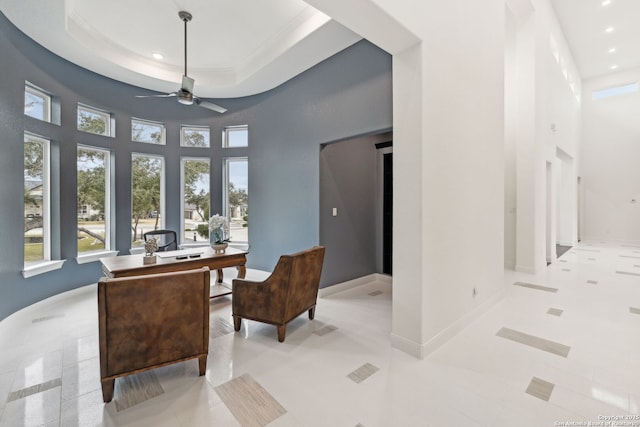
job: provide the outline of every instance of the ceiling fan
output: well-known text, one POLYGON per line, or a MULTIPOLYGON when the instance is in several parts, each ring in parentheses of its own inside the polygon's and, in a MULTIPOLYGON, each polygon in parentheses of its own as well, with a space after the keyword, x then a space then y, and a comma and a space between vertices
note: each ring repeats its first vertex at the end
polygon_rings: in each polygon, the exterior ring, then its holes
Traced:
POLYGON ((152 97, 177 97, 179 103, 186 105, 191 105, 194 103, 199 106, 205 108, 215 111, 219 113, 223 113, 227 111, 227 109, 211 102, 201 99, 193 94, 194 80, 188 76, 187 69, 187 23, 192 20, 192 16, 189 12, 181 11, 178 14, 180 18, 184 23, 184 74, 182 77, 182 83, 180 89, 176 92, 159 95, 140 95, 135 97, 141 98, 152 97))

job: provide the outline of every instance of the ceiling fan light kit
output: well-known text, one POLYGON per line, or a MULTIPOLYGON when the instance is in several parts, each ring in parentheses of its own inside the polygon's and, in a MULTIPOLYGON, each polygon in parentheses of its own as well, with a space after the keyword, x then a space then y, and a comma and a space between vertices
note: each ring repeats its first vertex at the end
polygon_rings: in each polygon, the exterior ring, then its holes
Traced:
POLYGON ((168 94, 156 95, 139 95, 138 98, 155 97, 177 97, 178 103, 185 105, 191 105, 195 104, 201 107, 206 108, 219 113, 223 113, 227 111, 225 108, 211 102, 203 100, 194 95, 193 92, 195 81, 188 76, 187 67, 187 25, 192 19, 192 14, 185 11, 177 12, 179 17, 184 23, 184 74, 182 77, 182 83, 180 88, 177 92, 173 92, 168 94))

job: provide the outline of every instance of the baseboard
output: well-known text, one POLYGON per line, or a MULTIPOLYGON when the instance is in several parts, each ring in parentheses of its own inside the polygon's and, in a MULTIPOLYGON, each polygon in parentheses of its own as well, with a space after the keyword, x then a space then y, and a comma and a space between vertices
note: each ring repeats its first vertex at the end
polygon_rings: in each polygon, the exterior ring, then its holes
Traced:
POLYGON ((390 341, 392 347, 404 352, 419 359, 424 359, 425 356, 424 351, 424 345, 414 341, 405 338, 392 332, 390 335, 390 341))
POLYGON ((318 294, 319 297, 322 298, 347 290, 355 288, 362 285, 370 283, 374 281, 391 284, 392 279, 391 276, 375 273, 369 275, 354 279, 344 282, 319 289, 318 294))
POLYGON ((535 268, 530 267, 526 266, 516 265, 515 267, 515 271, 529 274, 534 274, 536 273, 535 268))
POLYGON ((421 344, 407 339, 392 332, 390 338, 392 347, 396 348, 409 354, 419 359, 423 359, 443 345, 463 330, 478 318, 487 312, 490 308, 503 299, 507 291, 505 288, 492 296, 469 313, 459 319, 451 325, 443 330, 426 342, 421 344))

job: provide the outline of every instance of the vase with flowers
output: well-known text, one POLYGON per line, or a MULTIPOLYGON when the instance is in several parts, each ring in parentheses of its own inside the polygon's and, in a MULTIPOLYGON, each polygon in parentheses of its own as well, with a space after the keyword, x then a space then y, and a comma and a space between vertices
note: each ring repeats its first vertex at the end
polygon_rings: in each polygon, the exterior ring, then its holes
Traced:
POLYGON ((156 261, 156 257, 155 253, 158 249, 158 242, 157 238, 152 238, 148 240, 144 243, 145 250, 145 254, 143 260, 143 264, 154 264, 156 261))
POLYGON ((209 224, 210 240, 211 246, 215 253, 224 253, 228 245, 229 225, 227 218, 219 215, 218 213, 209 218, 209 224))

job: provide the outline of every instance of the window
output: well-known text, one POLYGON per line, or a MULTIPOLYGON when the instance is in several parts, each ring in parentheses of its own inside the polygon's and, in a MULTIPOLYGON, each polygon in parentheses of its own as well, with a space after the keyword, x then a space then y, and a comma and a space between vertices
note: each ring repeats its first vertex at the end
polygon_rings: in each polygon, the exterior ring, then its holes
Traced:
POLYGON ((210 131, 208 127, 182 126, 181 129, 181 146, 186 147, 210 147, 210 131))
POLYGON ((24 114, 31 117, 47 122, 51 122, 51 96, 38 88, 26 82, 25 87, 25 101, 24 114))
POLYGON ((230 242, 248 242, 248 158, 227 158, 224 164, 224 207, 225 213, 229 219, 230 229, 230 242))
POLYGON ((634 83, 625 84, 607 88, 593 91, 592 94, 592 99, 597 100, 620 95, 633 93, 638 92, 638 82, 632 82, 634 83))
POLYGON ((149 121, 138 119, 132 119, 131 123, 132 129, 132 141, 165 145, 165 127, 163 123, 149 121))
POLYGON ((110 168, 111 157, 108 151, 78 145, 77 154, 77 250, 79 255, 88 252, 110 250, 110 168))
POLYGON ((241 125, 239 126, 229 126, 224 128, 223 133, 223 148, 244 147, 248 147, 248 125, 241 125))
POLYGON ((47 261, 51 259, 50 223, 50 188, 49 155, 50 141, 40 137, 25 133, 24 140, 24 258, 25 264, 47 261))
POLYGON ((161 157, 138 154, 132 154, 132 215, 131 219, 132 241, 132 247, 140 246, 144 246, 144 233, 148 231, 164 228, 164 159, 161 157))
POLYGON ((188 243, 209 242, 208 224, 208 220, 210 216, 210 165, 208 159, 185 158, 182 161, 181 175, 182 187, 182 200, 183 226, 182 241, 188 243))
POLYGON ((115 134, 114 129, 114 121, 113 121, 110 113, 85 105, 79 103, 77 109, 77 129, 86 132, 106 136, 111 136, 115 134))

